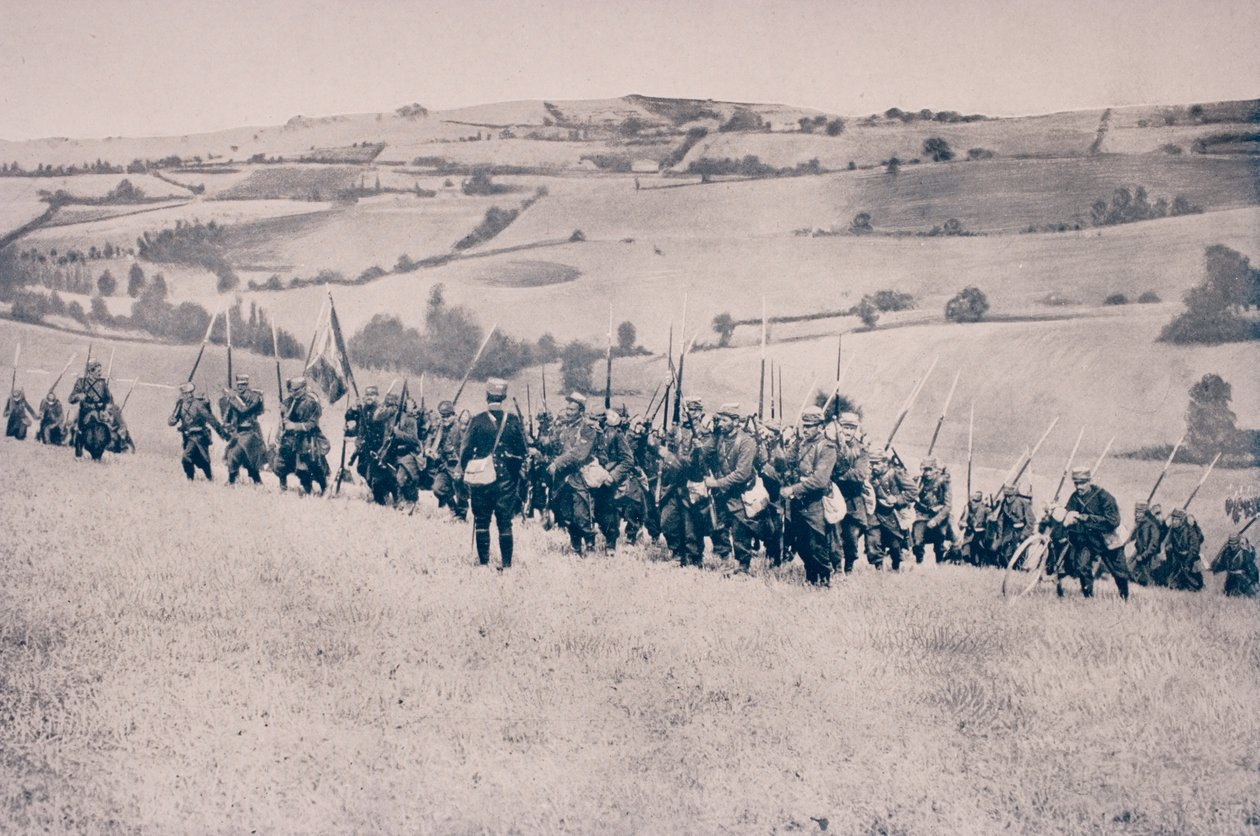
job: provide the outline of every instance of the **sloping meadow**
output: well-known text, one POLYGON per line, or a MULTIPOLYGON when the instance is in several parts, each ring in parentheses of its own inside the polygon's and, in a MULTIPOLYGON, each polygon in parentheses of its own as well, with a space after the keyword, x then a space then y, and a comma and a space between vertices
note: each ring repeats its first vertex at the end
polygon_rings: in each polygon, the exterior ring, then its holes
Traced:
POLYGON ((825 592, 804 587, 798 565, 773 571, 758 563, 754 580, 726 578, 720 564, 685 572, 644 546, 583 560, 561 552, 558 535, 518 524, 517 565, 505 575, 472 566, 470 526, 447 523, 426 506, 410 517, 348 499, 330 501, 184 481, 171 460, 140 455, 93 465, 35 445, 3 444, 0 543, 0 830, 99 832, 816 832, 823 824, 840 833, 1036 832, 1243 833, 1260 818, 1255 795, 1260 753, 1260 627, 1254 603, 1139 589, 1126 607, 1105 587, 1100 599, 1055 601, 1044 589, 1012 606, 1000 599, 998 574, 966 568, 921 569, 897 577, 865 571, 825 592))

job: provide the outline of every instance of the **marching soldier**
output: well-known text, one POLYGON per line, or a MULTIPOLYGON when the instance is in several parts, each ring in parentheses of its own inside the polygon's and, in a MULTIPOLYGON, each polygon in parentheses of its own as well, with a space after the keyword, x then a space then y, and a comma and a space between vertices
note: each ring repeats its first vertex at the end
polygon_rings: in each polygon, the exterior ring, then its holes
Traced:
POLYGON ((991 510, 981 491, 977 490, 972 493, 962 517, 959 521, 962 533, 959 551, 964 561, 974 566, 996 565, 988 545, 991 510))
POLYGON ((1161 543, 1167 529, 1158 517, 1159 505, 1150 505, 1146 502, 1138 502, 1135 506, 1135 523, 1131 538, 1134 548, 1132 580, 1144 587, 1153 583, 1152 574, 1158 562, 1161 543))
POLYGON ((452 400, 444 400, 438 406, 439 424, 426 452, 426 456, 432 476, 432 489, 440 507, 449 508, 455 520, 466 520, 468 500, 463 484, 457 475, 463 439, 462 429, 457 419, 452 400))
POLYGON ((263 395, 261 391, 249 387, 250 379, 247 374, 236 374, 234 390, 224 389, 219 401, 222 423, 228 442, 224 457, 228 468, 228 484, 236 484, 240 469, 244 467, 250 479, 256 484, 261 483, 259 471, 267 453, 258 420, 264 409, 263 395))
POLYGON ((378 451, 384 436, 384 427, 374 419, 378 407, 379 389, 376 385, 367 385, 364 390, 361 402, 347 409, 344 418, 344 428, 345 438, 355 438, 355 448, 352 458, 355 470, 366 483, 372 455, 378 451))
POLYGON ((121 405, 116 403, 110 403, 105 411, 113 432, 110 450, 115 453, 135 452, 135 444, 123 415, 121 405))
POLYGON ((1092 474, 1088 468, 1074 468, 1071 475, 1074 485, 1074 492, 1067 502, 1063 523, 1067 530, 1070 547, 1058 570, 1057 592, 1060 597, 1064 595, 1063 578, 1074 574, 1079 580, 1084 597, 1092 597, 1096 562, 1101 560, 1114 579, 1121 598, 1127 600, 1129 594, 1128 573, 1122 549, 1110 546, 1107 541, 1121 524, 1118 506, 1113 496, 1103 488, 1092 484, 1092 474))
POLYGON ((88 363, 84 376, 75 380, 68 402, 80 405, 74 435, 75 457, 82 457, 84 430, 90 417, 95 413, 101 413, 100 420, 109 427, 108 417, 104 414, 107 406, 114 402, 109 388, 108 381, 101 376, 101 363, 97 360, 93 360, 88 363))
POLYGON ((932 545, 936 562, 941 563, 953 539, 950 523, 952 497, 950 476, 935 457, 929 457, 923 460, 917 498, 915 504, 916 517, 913 528, 913 547, 916 563, 922 563, 925 555, 925 546, 932 545))
POLYGON ((733 550, 742 574, 750 574, 756 523, 750 518, 742 496, 753 487, 755 480, 756 442, 740 426, 739 404, 726 402, 714 416, 712 435, 706 445, 705 455, 711 463, 711 472, 704 479, 720 525, 713 535, 714 552, 723 558, 733 550))
POLYGON ((40 427, 37 434, 37 440, 45 444, 60 446, 66 443, 66 421, 64 407, 55 393, 50 391, 40 404, 40 427))
POLYGON ((781 489, 784 485, 789 471, 788 453, 781 436, 780 426, 777 421, 766 421, 761 424, 757 439, 757 452, 755 467, 762 480, 770 500, 770 505, 755 521, 756 535, 764 546, 766 557, 774 568, 780 566, 784 560, 783 547, 784 539, 781 489))
POLYGON ((3 414, 8 418, 6 425, 6 436, 22 440, 26 439, 29 426, 37 416, 34 410, 27 401, 23 389, 18 388, 13 390, 5 405, 3 414))
MULTIPOLYGON (((615 551, 620 532, 621 514, 624 505, 623 498, 637 487, 633 453, 623 432, 621 415, 614 410, 607 410, 604 417, 604 427, 599 433, 593 453, 596 459, 612 478, 609 484, 591 490, 597 525, 604 538, 606 551, 615 551)), ((636 534, 642 518, 641 512, 637 517, 633 529, 636 534)))
MULTIPOLYGON (((685 398, 683 424, 674 428, 671 451, 676 458, 676 463, 666 463, 666 469, 678 484, 674 497, 676 507, 670 509, 672 526, 678 533, 678 545, 682 565, 702 566, 703 562, 704 537, 713 535, 713 525, 710 516, 708 492, 703 482, 706 475, 703 460, 703 450, 709 436, 705 423, 703 401, 697 397, 685 398), (677 521, 671 517, 676 511, 677 521)), ((666 512, 663 507, 662 512, 663 524, 666 512)))
POLYGON ((547 468, 553 484, 553 509, 558 524, 563 525, 569 533, 571 547, 579 555, 595 548, 595 526, 593 501, 590 487, 583 476, 582 469, 593 460, 593 454, 598 438, 598 429, 587 418, 585 396, 575 392, 568 396, 565 411, 558 428, 560 452, 547 468))
POLYGON ((828 493, 837 456, 836 446, 823 436, 823 414, 820 408, 812 406, 804 410, 801 417, 802 435, 795 461, 794 479, 782 488, 780 496, 787 505, 785 524, 793 546, 804 562, 806 579, 812 585, 829 587, 832 569, 827 538, 827 524, 823 514, 822 499, 828 493))
POLYGON ((177 427, 183 438, 183 450, 181 464, 189 482, 195 479, 195 470, 200 467, 208 481, 213 481, 210 454, 211 428, 227 441, 228 436, 219 420, 214 416, 207 398, 196 394, 194 384, 190 381, 179 385, 180 396, 173 413, 168 420, 168 425, 177 427))
POLYGON ((1170 589, 1186 591, 1202 591, 1204 583, 1199 564, 1204 536, 1196 521, 1180 508, 1175 508, 1172 513, 1165 539, 1164 561, 1155 574, 1158 580, 1170 589))
POLYGON ((314 483, 319 485, 321 494, 326 490, 328 473, 327 454, 331 447, 317 424, 323 411, 317 399, 307 391, 305 377, 296 377, 286 381, 287 396, 281 406, 282 425, 276 471, 282 490, 287 490, 287 476, 297 474, 304 494, 310 494, 314 483))
POLYGON ((906 543, 907 534, 898 515, 912 506, 916 498, 915 485, 903 467, 897 462, 890 462, 882 451, 876 450, 870 452, 871 481, 876 501, 875 513, 867 535, 867 552, 871 562, 876 568, 881 567, 885 553, 890 559, 892 572, 898 571, 902 560, 902 551, 906 543))
POLYGON ((375 453, 376 461, 369 472, 374 501, 383 505, 392 491, 395 503, 417 503, 422 469, 418 454, 421 449, 417 418, 413 411, 406 409, 398 393, 390 393, 371 417, 370 423, 382 427, 382 434, 375 453))
MULTIPOLYGON (((651 428, 642 421, 636 421, 632 426, 629 440, 634 457, 637 474, 641 481, 641 505, 642 523, 651 542, 656 542, 661 533, 660 518, 660 510, 655 498, 662 469, 659 448, 651 428)), ((639 528, 632 520, 632 509, 628 508, 624 512, 627 520, 626 533, 627 540, 632 543, 636 541, 639 528)))
POLYGON ((458 465, 468 487, 474 523, 474 536, 479 564, 485 566, 489 564, 490 546, 489 527, 492 515, 497 529, 502 570, 511 568, 513 553, 512 520, 518 510, 520 477, 526 454, 525 432, 519 416, 503 409, 509 385, 503 380, 490 379, 486 387, 487 409, 472 417, 461 450, 458 465), (479 483, 469 471, 471 465, 479 460, 494 471, 489 482, 479 483))
MULTIPOLYGON (((866 447, 860 432, 860 418, 855 412, 841 412, 837 419, 835 436, 836 460, 831 476, 845 500, 846 514, 837 526, 833 527, 831 553, 834 566, 838 568, 843 560, 844 573, 850 573, 858 558, 862 540, 868 526, 867 494, 870 476, 870 465, 866 447)), ((868 552, 867 561, 873 561, 868 552)))
POLYGON ((1224 594, 1228 596, 1246 597, 1253 598, 1257 596, 1260 580, 1256 559, 1256 551, 1253 545, 1239 534, 1232 534, 1213 561, 1211 568, 1212 573, 1226 572, 1224 594))
POLYGON ((990 525, 993 537, 992 547, 999 566, 1007 566, 1018 547, 1036 528, 1037 522, 1033 513, 1031 499, 1020 494, 1017 487, 1013 485, 1004 485, 1002 491, 1003 497, 995 511, 990 525))
POLYGON ((550 508, 550 480, 547 474, 547 466, 558 453, 557 442, 549 413, 545 411, 539 413, 537 423, 537 435, 530 443, 527 456, 526 475, 529 485, 526 492, 527 502, 525 509, 526 516, 531 517, 537 514, 542 517, 545 530, 550 530, 552 523, 550 508))

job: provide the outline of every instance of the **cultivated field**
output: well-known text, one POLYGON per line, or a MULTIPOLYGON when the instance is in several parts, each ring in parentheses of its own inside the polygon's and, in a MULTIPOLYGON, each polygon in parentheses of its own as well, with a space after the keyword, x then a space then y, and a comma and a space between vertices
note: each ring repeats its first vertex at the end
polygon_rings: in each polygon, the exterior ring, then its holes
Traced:
POLYGON ((354 500, 324 501, 256 489, 185 483, 171 459, 143 454, 95 465, 32 444, 0 443, 0 543, 0 745, 0 829, 11 832, 677 832, 1002 833, 1246 833, 1255 828, 1260 744, 1260 628, 1254 603, 1140 588, 1125 606, 1105 587, 1100 599, 1056 601, 1046 588, 1010 606, 998 594, 999 574, 965 568, 921 569, 899 577, 863 571, 828 592, 803 587, 797 565, 746 581, 676 568, 648 547, 583 561, 558 551, 556 536, 526 526, 509 576, 472 567, 468 528, 439 521, 426 509, 410 519, 354 500))

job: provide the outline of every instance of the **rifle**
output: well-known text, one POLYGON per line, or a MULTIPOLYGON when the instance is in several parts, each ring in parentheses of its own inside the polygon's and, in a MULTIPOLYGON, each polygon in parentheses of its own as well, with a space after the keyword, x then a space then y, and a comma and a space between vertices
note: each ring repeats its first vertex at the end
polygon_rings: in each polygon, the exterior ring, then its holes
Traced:
POLYGON ((1115 437, 1114 435, 1108 442, 1091 470, 1091 478, 1095 477, 1102 463, 1105 459, 1114 441, 1115 437))
MULTIPOLYGON (((685 350, 680 357, 680 361, 677 370, 677 378, 675 387, 672 422, 676 425, 681 423, 683 388, 683 360, 685 356, 685 350)), ((685 292, 682 311, 682 325, 680 329, 680 333, 685 341, 686 312, 687 308, 687 295, 685 292)), ((671 351, 672 349, 672 326, 671 328, 671 351)))
POLYGON ((225 310, 225 327, 227 358, 227 379, 226 388, 231 390, 233 386, 232 342, 231 331, 231 309, 230 307, 225 310))
MULTIPOLYGON (((472 361, 462 379, 452 400, 452 409, 457 403, 471 374, 494 333, 497 329, 497 323, 495 323, 486 335, 474 356, 472 361)), ((445 430, 445 424, 440 424, 430 449, 435 455, 441 445, 445 430)), ((404 396, 401 403, 405 405, 405 394, 407 385, 405 381, 403 390, 404 396)), ((545 374, 544 376, 544 388, 545 386, 545 374)))
POLYGON ((1026 452, 1021 465, 1016 471, 1013 477, 1002 484, 1016 485, 1030 464, 1044 442, 1059 420, 1059 416, 1056 416, 1052 421, 1030 452, 1026 452))
POLYGON ((50 395, 52 395, 63 378, 70 365, 74 362, 73 353, 65 365, 62 370, 55 379, 49 389, 45 399, 50 395))
POLYGON ((529 382, 526 381, 527 406, 528 416, 528 430, 531 440, 536 440, 536 435, 534 429, 532 406, 532 401, 529 382))
POLYGON ((1185 511, 1189 506, 1210 474, 1220 458, 1222 454, 1218 452, 1206 469, 1203 475, 1191 493, 1182 507, 1185 511))
POLYGON ((831 405, 839 396, 841 382, 843 378, 847 373, 852 364, 852 356, 845 365, 843 370, 838 369, 835 385, 832 392, 824 403, 822 410, 825 417, 831 405))
POLYGON ((677 393, 675 385, 676 379, 676 371, 673 366, 673 322, 670 323, 668 345, 666 356, 669 377, 669 381, 666 385, 664 399, 664 414, 662 418, 662 433, 667 432, 671 413, 669 400, 671 389, 677 397, 677 393))
MULTIPOLYGON (((647 414, 655 415, 654 406, 656 402, 657 395, 661 392, 660 391, 664 381, 660 381, 657 385, 644 412, 645 417, 647 414)), ((649 418, 646 423, 650 425, 651 421, 649 418)))
POLYGON ((541 367, 542 397, 543 413, 549 413, 547 402, 546 371, 545 371, 546 363, 543 363, 541 367))
POLYGON ((1148 496, 1147 503, 1152 502, 1156 493, 1167 473, 1187 435, 1183 435, 1174 446, 1162 470, 1148 496))
POLYGON ((1061 495, 1062 490, 1065 485, 1084 433, 1084 425, 1078 435, 1076 441, 1069 456, 1055 492, 1051 504, 1057 503, 1061 495))
POLYGON ((609 313, 606 354, 606 381, 604 397, 604 408, 606 411, 611 409, 612 365, 613 319, 613 308, 610 301, 609 308, 609 313))
POLYGON ((934 358, 929 368, 912 391, 902 408, 896 420, 884 447, 885 453, 889 450, 897 433, 912 407, 928 377, 934 369, 940 356, 934 358))
POLYGON ((771 421, 776 419, 775 396, 775 379, 774 364, 772 361, 770 368, 770 388, 769 409, 771 421))
POLYGON ((112 367, 116 349, 116 346, 111 346, 111 350, 106 372, 105 378, 107 382, 112 378, 112 367))
POLYGON ((931 456, 951 402, 961 373, 961 368, 956 374, 939 417, 931 438, 927 452, 927 456, 931 456))
POLYGON ((212 329, 217 318, 217 314, 211 316, 197 356, 188 377, 187 382, 192 382, 197 371, 205 351, 205 349, 210 339, 212 329))
POLYGON ((124 400, 119 408, 119 415, 124 410, 135 387, 138 382, 138 375, 132 382, 124 398, 124 400))
POLYGON ((815 373, 811 378, 810 384, 801 403, 795 423, 798 424, 800 423, 804 408, 806 407, 810 398, 813 394, 816 388, 817 382, 817 374, 815 373))
POLYGON ((785 402, 783 394, 783 378, 781 365, 780 363, 778 378, 778 398, 779 416, 780 422, 784 418, 785 402))
POLYGON ((762 318, 760 364, 759 394, 757 415, 758 419, 764 419, 764 403, 766 376, 766 343, 767 339, 766 306, 766 298, 763 294, 762 301, 762 318))
POLYGON ((279 432, 282 434, 284 430, 285 420, 284 412, 282 408, 284 396, 284 389, 282 379, 280 360, 278 353, 278 342, 275 322, 273 320, 272 326, 273 358, 274 356, 278 396, 277 410, 279 418, 279 432))
POLYGON ((10 393, 11 391, 11 397, 16 388, 16 378, 20 355, 20 342, 16 344, 12 371, 10 393))
POLYGON ((968 432, 967 463, 966 485, 968 501, 970 501, 972 484, 973 437, 974 423, 974 401, 972 401, 970 408, 968 432))
POLYGON ((377 465, 393 471, 384 461, 386 454, 389 449, 404 414, 409 380, 405 379, 403 385, 397 410, 387 430, 377 451, 373 454, 373 458, 377 465))

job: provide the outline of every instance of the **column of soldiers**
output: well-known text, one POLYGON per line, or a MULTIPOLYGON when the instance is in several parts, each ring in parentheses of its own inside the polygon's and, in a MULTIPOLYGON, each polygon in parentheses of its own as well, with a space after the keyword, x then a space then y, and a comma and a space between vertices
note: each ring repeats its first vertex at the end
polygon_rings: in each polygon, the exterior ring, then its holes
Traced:
MULTIPOLYGON (((797 429, 743 415, 738 403, 725 403, 709 417, 700 398, 686 397, 679 421, 666 431, 617 411, 589 409, 583 394, 571 393, 558 419, 544 410, 526 432, 524 416, 504 410, 508 384, 495 380, 487 386, 487 410, 458 416, 453 401, 442 401, 432 414, 406 395, 366 387, 362 401, 345 413, 345 436, 355 442, 351 465, 376 503, 414 508, 421 491, 429 491, 454 520, 466 520, 471 506, 478 560, 488 564, 494 523, 502 568, 512 565, 512 517, 541 518, 545 528, 562 528, 576 554, 614 553, 619 543, 660 543, 684 567, 702 565, 708 552, 740 574, 751 573, 755 556, 763 553, 772 568, 800 556, 808 583, 826 587, 837 574, 853 572, 859 560, 897 572, 912 554, 915 562, 964 562, 979 566, 1005 567, 1025 538, 1042 531, 1050 540, 1046 571, 1056 577, 1060 596, 1067 580, 1076 579, 1084 595, 1092 596, 1095 579, 1109 573, 1125 598, 1130 582, 1194 591, 1204 588, 1203 570, 1225 574, 1227 594, 1253 596, 1260 590, 1254 549, 1244 536, 1233 535, 1206 567, 1201 557, 1204 535, 1193 517, 1179 507, 1165 521, 1158 504, 1138 503, 1129 540, 1119 547, 1110 539, 1121 523, 1117 502, 1084 468, 1071 471, 1075 489, 1063 507, 1035 517, 1030 490, 1007 484, 993 500, 973 491, 955 524, 950 472, 936 458, 925 458, 917 475, 912 475, 894 449, 869 445, 856 413, 803 409, 797 429), (494 462, 493 482, 469 483, 469 462, 494 462)), ((286 381, 277 443, 269 449, 259 423, 266 399, 239 374, 218 400, 218 415, 191 382, 183 384, 169 423, 183 435, 182 467, 188 479, 213 478, 212 433, 224 440, 228 483, 236 482, 242 469, 254 484, 264 469, 273 469, 283 489, 294 476, 304 493, 327 492, 335 474, 328 462, 330 444, 319 428, 322 407, 301 376, 286 381)), ((121 415, 98 362, 92 362, 73 386, 70 402, 81 408, 70 420, 52 391, 35 411, 16 388, 6 403, 7 434, 20 440, 37 417, 39 440, 55 444, 80 438, 87 414, 121 415)))
POLYGON ((26 398, 24 390, 15 386, 5 403, 2 416, 6 419, 5 436, 21 441, 28 437, 30 427, 37 421, 36 440, 43 444, 55 446, 72 445, 78 458, 84 452, 83 431, 90 422, 98 422, 108 430, 107 450, 114 453, 135 452, 135 445, 124 418, 121 405, 116 402, 107 379, 102 374, 102 363, 92 359, 85 367, 84 374, 74 381, 68 403, 79 406, 73 415, 68 415, 53 386, 41 401, 37 412, 26 398))

